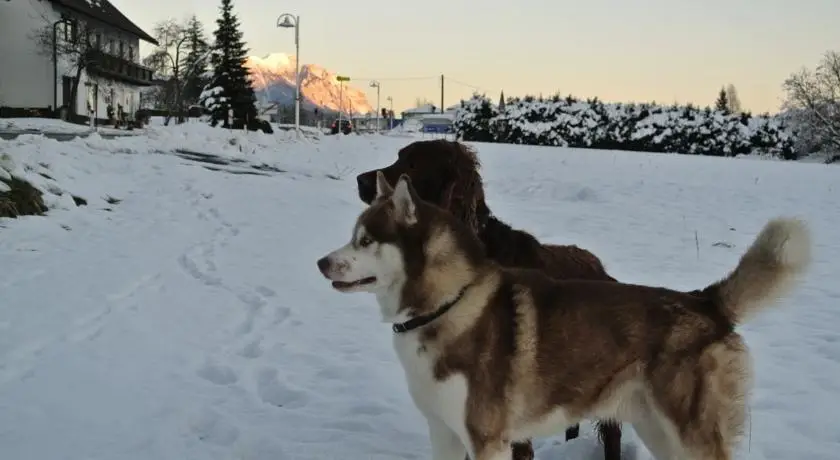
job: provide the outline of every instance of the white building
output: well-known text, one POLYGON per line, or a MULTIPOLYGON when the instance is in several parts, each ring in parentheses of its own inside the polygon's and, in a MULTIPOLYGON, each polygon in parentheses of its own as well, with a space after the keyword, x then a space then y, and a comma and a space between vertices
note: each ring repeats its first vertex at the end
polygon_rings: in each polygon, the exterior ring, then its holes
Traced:
POLYGON ((84 117, 89 116, 91 110, 98 119, 107 119, 108 105, 112 106, 114 118, 121 107, 127 118, 132 118, 139 107, 141 88, 152 84, 152 70, 140 64, 139 53, 139 40, 158 45, 155 40, 126 17, 107 0, 0 0, 0 113, 19 113, 26 110, 54 111, 56 107, 65 107, 84 117), (71 100, 71 88, 76 78, 78 61, 83 63, 75 100, 71 100))
POLYGON ((412 118, 421 117, 425 115, 430 114, 438 113, 438 110, 436 106, 432 104, 425 104, 418 107, 411 108, 407 109, 401 113, 402 118, 405 120, 412 118))

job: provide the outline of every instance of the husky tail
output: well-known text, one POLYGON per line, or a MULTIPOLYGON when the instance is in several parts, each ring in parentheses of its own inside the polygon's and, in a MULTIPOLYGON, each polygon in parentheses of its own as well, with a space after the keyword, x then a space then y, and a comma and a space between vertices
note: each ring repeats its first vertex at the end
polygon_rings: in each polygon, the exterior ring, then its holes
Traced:
POLYGON ((811 247, 810 232, 804 222, 793 218, 774 218, 766 224, 747 251, 742 256, 737 266, 728 276, 706 288, 704 292, 716 298, 723 314, 734 324, 746 322, 762 310, 770 306, 774 300, 786 295, 793 287, 798 277, 808 268, 811 258, 811 247))

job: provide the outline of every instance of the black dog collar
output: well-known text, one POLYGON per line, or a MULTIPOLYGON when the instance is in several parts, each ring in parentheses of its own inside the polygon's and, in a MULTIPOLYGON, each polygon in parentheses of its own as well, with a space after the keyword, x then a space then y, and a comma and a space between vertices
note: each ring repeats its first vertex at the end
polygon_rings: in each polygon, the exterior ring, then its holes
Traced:
POLYGON ((396 323, 392 325, 393 332, 398 333, 404 333, 421 327, 429 324, 443 315, 462 299, 466 291, 471 286, 468 284, 463 287, 455 298, 447 302, 441 306, 431 314, 414 317, 403 323, 396 323))

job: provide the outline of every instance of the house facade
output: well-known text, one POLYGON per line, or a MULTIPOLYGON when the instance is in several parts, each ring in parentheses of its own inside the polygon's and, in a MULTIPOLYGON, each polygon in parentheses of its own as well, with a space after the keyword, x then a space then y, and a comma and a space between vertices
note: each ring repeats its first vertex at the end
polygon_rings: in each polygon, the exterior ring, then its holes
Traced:
POLYGON ((18 113, 25 111, 57 113, 57 109, 64 108, 84 117, 92 115, 101 120, 116 116, 121 112, 131 119, 140 105, 140 90, 152 84, 153 70, 140 64, 139 47, 141 40, 157 45, 154 39, 132 22, 107 0, 14 0, 0 2, 0 109, 7 113, 18 113), (77 94, 72 98, 72 89, 78 76, 77 94))

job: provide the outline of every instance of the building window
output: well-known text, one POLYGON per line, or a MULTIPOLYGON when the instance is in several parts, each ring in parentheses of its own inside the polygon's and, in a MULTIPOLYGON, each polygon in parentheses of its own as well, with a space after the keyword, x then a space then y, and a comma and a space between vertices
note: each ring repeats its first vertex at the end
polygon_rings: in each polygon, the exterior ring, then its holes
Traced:
POLYGON ((130 45, 129 44, 128 51, 128 58, 131 62, 135 62, 135 56, 134 47, 130 45))
POLYGON ((95 43, 94 45, 96 49, 101 50, 102 44, 102 34, 98 32, 95 36, 95 43))
POLYGON ((116 53, 116 44, 115 40, 111 39, 109 41, 108 51, 111 55, 115 55, 116 53))
POLYGON ((124 59, 125 58, 124 47, 124 43, 121 39, 119 42, 119 57, 124 59))
POLYGON ((71 43, 75 41, 77 37, 77 25, 76 21, 71 19, 67 19, 64 23, 64 37, 63 37, 66 42, 71 43))

